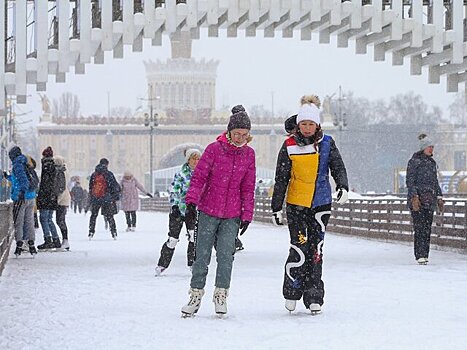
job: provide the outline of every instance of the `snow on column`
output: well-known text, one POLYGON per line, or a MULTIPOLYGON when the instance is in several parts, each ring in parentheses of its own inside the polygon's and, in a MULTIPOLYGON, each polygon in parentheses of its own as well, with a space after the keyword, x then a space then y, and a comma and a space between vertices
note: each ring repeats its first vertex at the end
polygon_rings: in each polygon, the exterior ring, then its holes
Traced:
POLYGON ((109 51, 113 49, 113 31, 112 8, 112 1, 103 1, 101 7, 102 5, 101 12, 101 20, 102 36, 102 40, 101 47, 103 51, 109 51))
POLYGON ((439 53, 443 52, 444 40, 444 23, 443 25, 444 7, 442 1, 433 1, 433 24, 435 27, 435 34, 433 38, 432 53, 439 53))
POLYGON ((412 16, 413 22, 414 28, 413 26, 412 32, 411 47, 421 47, 423 43, 423 7, 422 0, 412 0, 412 16))
POLYGON ((144 33, 143 33, 145 38, 154 38, 155 32, 155 0, 145 0, 144 3, 144 14, 145 18, 144 33))
POLYGON ((79 22, 80 26, 79 30, 80 34, 80 56, 79 63, 83 64, 91 62, 91 0, 80 0, 79 5, 79 22))
POLYGON ((134 32, 133 34, 134 26, 134 5, 133 1, 124 1, 123 4, 123 44, 133 44, 134 38, 134 32))
POLYGON ((382 10, 382 0, 372 0, 373 12, 374 10, 373 15, 371 19, 371 31, 377 33, 381 32, 382 30, 382 15, 383 17, 382 10))
POLYGON ((392 10, 394 13, 394 17, 392 21, 391 30, 391 40, 401 40, 402 38, 402 23, 403 13, 402 15, 403 7, 402 0, 392 0, 392 10))
MULTIPOLYGON (((0 114, 4 112, 5 106, 5 60, 1 58, 0 63, 0 114)), ((6 18, 5 9, 5 0, 0 0, 0 23, 5 23, 6 18)), ((0 24, 0 43, 5 43, 5 26, 0 24)), ((0 57, 5 57, 5 45, 0 45, 0 57)))
POLYGON ((48 77, 48 0, 37 0, 35 3, 35 28, 34 32, 35 44, 37 67, 37 75, 36 82, 38 91, 45 91, 48 77))
POLYGON ((58 72, 63 74, 69 71, 69 67, 70 63, 69 59, 70 51, 69 27, 70 7, 68 0, 57 0, 58 26, 58 41, 59 53, 58 72))
POLYGON ((26 32, 27 30, 26 26, 27 12, 27 0, 18 0, 13 4, 14 8, 15 32, 14 36, 15 40, 15 93, 17 96, 17 103, 26 103, 27 88, 26 83, 26 72, 27 38, 26 32))
POLYGON ((458 64, 463 63, 464 54, 463 49, 464 40, 463 9, 464 8, 463 1, 453 1, 452 10, 452 15, 454 35, 454 41, 452 45, 453 52, 451 64, 458 64))

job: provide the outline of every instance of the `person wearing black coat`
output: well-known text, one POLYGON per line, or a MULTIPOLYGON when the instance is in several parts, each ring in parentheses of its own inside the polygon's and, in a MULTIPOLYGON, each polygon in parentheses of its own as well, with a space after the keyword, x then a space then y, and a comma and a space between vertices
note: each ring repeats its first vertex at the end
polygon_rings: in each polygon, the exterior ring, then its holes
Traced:
POLYGON ((434 211, 437 207, 441 213, 444 207, 443 195, 437 177, 437 165, 433 157, 434 142, 426 135, 422 133, 419 137, 420 145, 420 150, 414 154, 408 163, 406 181, 408 192, 407 196, 408 204, 413 220, 414 232, 414 252, 416 261, 420 264, 424 265, 428 263, 431 229, 434 211))
POLYGON ((61 248, 61 242, 57 230, 52 218, 54 212, 57 208, 57 195, 55 189, 55 184, 56 172, 55 163, 53 157, 53 149, 49 146, 41 152, 43 157, 41 161, 42 166, 41 171, 41 176, 38 194, 37 197, 37 207, 39 211, 39 220, 42 228, 44 239, 44 243, 36 248, 40 250, 55 248, 61 248))
POLYGON ((95 231, 96 220, 100 209, 105 219, 109 224, 112 237, 116 240, 117 232, 114 216, 118 211, 116 203, 120 198, 121 188, 112 172, 108 170, 108 166, 109 162, 106 158, 102 158, 90 178, 89 185, 89 201, 91 209, 91 215, 89 225, 89 232, 88 236, 90 240, 94 237, 95 231))

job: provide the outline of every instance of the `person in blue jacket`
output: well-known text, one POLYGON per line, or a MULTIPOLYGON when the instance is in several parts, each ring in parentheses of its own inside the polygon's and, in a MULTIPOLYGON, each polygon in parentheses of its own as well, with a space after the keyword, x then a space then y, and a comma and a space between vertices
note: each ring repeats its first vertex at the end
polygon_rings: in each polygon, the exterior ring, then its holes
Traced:
POLYGON ((11 198, 13 202, 13 215, 15 231, 15 236, 16 244, 15 255, 21 255, 23 244, 23 231, 25 228, 29 235, 27 242, 31 254, 37 254, 35 243, 34 216, 34 209, 36 194, 35 189, 30 188, 30 181, 27 172, 27 159, 22 153, 20 147, 14 145, 9 152, 9 157, 12 162, 12 172, 8 179, 12 182, 11 193, 11 198))

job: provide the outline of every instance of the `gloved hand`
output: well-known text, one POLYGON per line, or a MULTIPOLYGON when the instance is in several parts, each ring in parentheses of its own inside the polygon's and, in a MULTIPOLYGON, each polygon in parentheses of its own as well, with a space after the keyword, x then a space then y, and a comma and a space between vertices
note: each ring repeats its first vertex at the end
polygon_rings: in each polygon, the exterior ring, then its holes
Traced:
POLYGON ((25 198, 23 190, 22 192, 21 190, 18 194, 18 201, 24 201, 25 198))
POLYGON ((419 211, 421 206, 421 203, 419 198, 416 194, 416 196, 413 196, 411 200, 412 208, 413 211, 419 211))
POLYGON ((275 211, 272 215, 272 221, 275 226, 279 226, 284 225, 282 216, 282 212, 280 211, 276 212, 275 211))
POLYGON ((185 214, 185 222, 187 229, 192 230, 196 227, 197 212, 195 204, 189 203, 191 204, 187 204, 187 206, 185 214))
POLYGON ((438 198, 437 202, 438 208, 438 213, 443 213, 444 211, 444 200, 442 198, 438 198))
POLYGON ((6 178, 8 177, 8 175, 6 171, 3 171, 3 177, 6 178))
POLYGON ((151 198, 153 198, 153 195, 151 193, 147 193, 146 195, 151 198))
POLYGON ((247 221, 243 220, 245 221, 241 221, 239 228, 240 232, 240 236, 244 234, 246 231, 250 223, 251 222, 247 221))
POLYGON ((343 204, 347 202, 348 200, 348 192, 347 190, 343 188, 339 188, 337 191, 337 195, 336 202, 339 204, 343 204))
POLYGON ((178 217, 177 218, 181 216, 181 213, 179 208, 178 205, 173 205, 171 208, 170 214, 171 213, 174 217, 178 217))

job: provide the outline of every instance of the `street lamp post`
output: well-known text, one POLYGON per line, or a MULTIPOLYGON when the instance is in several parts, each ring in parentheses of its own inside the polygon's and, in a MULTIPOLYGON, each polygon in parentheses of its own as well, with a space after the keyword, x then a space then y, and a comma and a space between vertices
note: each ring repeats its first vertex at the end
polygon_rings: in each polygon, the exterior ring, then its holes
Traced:
POLYGON ((153 111, 153 100, 159 100, 161 96, 152 97, 152 88, 149 89, 150 94, 149 98, 144 100, 146 100, 149 102, 149 115, 145 113, 144 125, 149 128, 149 133, 150 137, 149 144, 150 170, 149 172, 151 193, 154 194, 153 167, 153 142, 154 130, 158 125, 158 114, 153 111))

